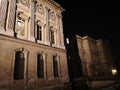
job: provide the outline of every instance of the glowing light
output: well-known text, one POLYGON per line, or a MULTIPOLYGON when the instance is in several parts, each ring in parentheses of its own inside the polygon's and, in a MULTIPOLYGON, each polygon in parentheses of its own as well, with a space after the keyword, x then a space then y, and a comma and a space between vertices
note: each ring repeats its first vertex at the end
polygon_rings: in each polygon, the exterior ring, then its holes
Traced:
POLYGON ((112 74, 115 75, 117 74, 117 70, 116 69, 112 69, 112 74))
POLYGON ((69 43, 69 38, 66 38, 66 41, 68 45, 69 43))

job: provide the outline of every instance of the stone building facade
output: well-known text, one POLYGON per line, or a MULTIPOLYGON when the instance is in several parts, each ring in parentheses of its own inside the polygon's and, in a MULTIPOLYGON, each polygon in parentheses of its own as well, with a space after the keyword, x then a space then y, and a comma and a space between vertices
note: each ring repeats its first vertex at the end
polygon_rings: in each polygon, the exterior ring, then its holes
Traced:
POLYGON ((52 0, 0 0, 0 89, 3 90, 22 90, 27 89, 38 90, 54 90, 62 90, 70 88, 69 85, 69 80, 67 62, 66 54, 66 50, 64 44, 63 28, 62 23, 62 13, 64 10, 61 6, 52 0))
POLYGON ((110 78, 112 75, 112 70, 116 68, 114 60, 111 46, 109 42, 101 39, 96 40, 88 36, 81 37, 81 36, 75 34, 67 33, 65 35, 65 44, 67 52, 68 68, 70 79, 72 79, 72 81, 77 80, 79 80, 79 78, 89 77, 90 78, 103 78, 105 77, 110 78))
POLYGON ((80 56, 83 70, 83 76, 92 77, 110 77, 112 74, 111 70, 112 70, 114 66, 113 57, 113 56, 110 44, 108 41, 100 40, 102 39, 96 40, 91 38, 87 36, 81 37, 78 35, 76 35, 77 43, 78 47, 79 55, 80 56))

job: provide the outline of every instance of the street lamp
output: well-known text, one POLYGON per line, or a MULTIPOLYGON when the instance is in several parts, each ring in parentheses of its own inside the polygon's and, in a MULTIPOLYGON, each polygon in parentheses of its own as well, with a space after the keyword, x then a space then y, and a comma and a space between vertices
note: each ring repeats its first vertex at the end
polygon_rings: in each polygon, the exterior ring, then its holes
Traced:
POLYGON ((117 73, 117 69, 112 69, 111 72, 112 70, 112 75, 116 75, 117 73))

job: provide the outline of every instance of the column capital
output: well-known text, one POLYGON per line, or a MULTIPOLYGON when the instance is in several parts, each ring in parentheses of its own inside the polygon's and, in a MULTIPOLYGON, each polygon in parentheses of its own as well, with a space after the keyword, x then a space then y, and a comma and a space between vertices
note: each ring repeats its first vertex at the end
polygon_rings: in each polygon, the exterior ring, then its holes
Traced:
POLYGON ((62 15, 60 14, 55 14, 59 17, 62 18, 62 15))
POLYGON ((32 2, 36 2, 38 0, 29 0, 32 2))
POLYGON ((50 10, 50 8, 46 7, 45 8, 45 9, 50 10))

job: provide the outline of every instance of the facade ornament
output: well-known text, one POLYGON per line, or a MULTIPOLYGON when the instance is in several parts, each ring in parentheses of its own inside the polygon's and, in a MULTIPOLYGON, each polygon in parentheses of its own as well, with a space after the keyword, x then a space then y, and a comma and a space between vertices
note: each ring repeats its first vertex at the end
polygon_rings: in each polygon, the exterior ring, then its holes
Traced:
POLYGON ((17 16, 18 18, 19 16, 20 15, 24 13, 25 12, 17 11, 16 10, 17 16))
MULTIPOLYGON (((21 3, 26 6, 29 6, 29 0, 20 0, 21 3)), ((32 1, 33 1, 34 0, 32 0, 32 1)))
POLYGON ((31 2, 37 1, 35 0, 31 0, 31 2))
POLYGON ((44 14, 44 9, 42 5, 43 4, 37 4, 36 7, 38 12, 42 15, 44 14))
POLYGON ((41 20, 35 20, 36 25, 37 24, 41 24, 41 20))
POLYGON ((55 21, 56 20, 55 13, 53 12, 51 12, 50 15, 51 20, 55 21))

